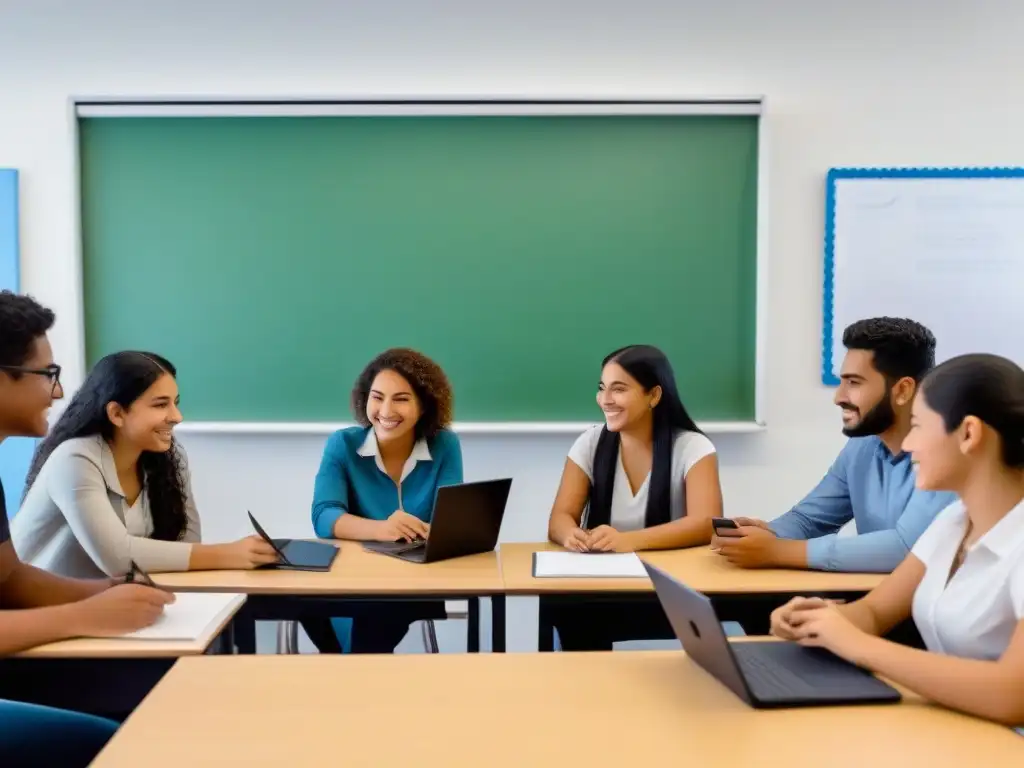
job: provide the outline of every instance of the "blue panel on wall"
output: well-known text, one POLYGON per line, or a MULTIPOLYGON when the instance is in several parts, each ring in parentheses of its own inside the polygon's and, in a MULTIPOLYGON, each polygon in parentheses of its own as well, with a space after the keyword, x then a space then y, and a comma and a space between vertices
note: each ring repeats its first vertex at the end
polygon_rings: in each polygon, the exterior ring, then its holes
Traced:
MULTIPOLYGON (((0 169, 0 290, 6 289, 17 291, 19 287, 18 206, 18 181, 17 170, 0 169)), ((25 477, 36 441, 25 438, 11 438, 0 443, 0 480, 3 484, 10 514, 14 513, 22 495, 25 477)))

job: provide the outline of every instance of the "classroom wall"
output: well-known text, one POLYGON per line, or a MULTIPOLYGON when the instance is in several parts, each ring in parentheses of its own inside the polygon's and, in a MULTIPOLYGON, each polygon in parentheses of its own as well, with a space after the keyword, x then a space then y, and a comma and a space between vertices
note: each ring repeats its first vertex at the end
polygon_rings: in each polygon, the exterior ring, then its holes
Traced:
MULTIPOLYGON (((816 0, 672 0, 581 0, 328 2, 251 0, 246 3, 91 1, 24 0, 2 3, 0 26, 0 165, 22 170, 22 287, 57 310, 60 319, 52 337, 71 386, 83 377, 76 237, 75 178, 69 95, 166 96, 625 96, 765 95, 766 99, 770 262, 767 433, 717 437, 728 513, 772 517, 783 511, 816 481, 843 442, 831 392, 820 384, 823 180, 829 165, 1024 164, 1024 108, 1016 98, 1024 57, 1015 33, 1024 27, 1024 4, 1000 0, 839 3, 816 0)), ((245 507, 258 511, 275 533, 301 535, 308 531, 308 502, 323 437, 185 436, 207 535, 216 539, 246 534, 245 507)), ((571 436, 468 436, 464 438, 466 477, 515 476, 504 541, 540 539, 571 436)), ((510 650, 533 646, 530 600, 510 604, 510 650)), ((324 334, 325 352, 345 345, 344 330, 310 329, 324 334)), ((447 649, 461 641, 449 631, 441 640, 447 649)), ((620 279, 645 279, 641 266, 620 279)), ((680 286, 680 300, 698 287, 680 286)), ((377 290, 370 285, 338 288, 377 290)))

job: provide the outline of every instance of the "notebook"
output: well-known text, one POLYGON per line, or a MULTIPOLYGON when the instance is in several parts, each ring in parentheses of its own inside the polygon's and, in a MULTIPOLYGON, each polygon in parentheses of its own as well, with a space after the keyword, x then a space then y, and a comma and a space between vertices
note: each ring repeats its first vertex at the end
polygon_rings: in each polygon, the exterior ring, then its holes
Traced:
POLYGON ((193 641, 211 635, 235 613, 246 599, 246 595, 221 593, 175 593, 175 602, 166 606, 163 615, 152 625, 137 631, 119 636, 126 638, 144 640, 193 641))
POLYGON ((533 556, 533 578, 647 578, 647 574, 642 562, 635 553, 588 553, 566 552, 535 552, 533 556))

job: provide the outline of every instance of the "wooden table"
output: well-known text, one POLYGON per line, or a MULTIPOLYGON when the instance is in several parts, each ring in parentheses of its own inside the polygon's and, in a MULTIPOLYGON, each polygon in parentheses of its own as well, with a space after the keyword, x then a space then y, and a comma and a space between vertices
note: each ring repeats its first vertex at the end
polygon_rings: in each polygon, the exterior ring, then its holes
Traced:
MULTIPOLYGON (((810 595, 849 599, 865 594, 882 580, 882 574, 841 573, 799 570, 737 568, 707 546, 687 549, 643 552, 639 554, 642 559, 664 570, 693 588, 710 596, 723 620, 740 620, 752 610, 762 615, 795 595, 810 595)), ((556 544, 546 543, 501 544, 500 557, 502 575, 507 595, 536 595, 541 597, 538 628, 538 648, 543 651, 553 650, 554 641, 552 618, 559 604, 583 599, 622 598, 651 601, 655 599, 651 582, 646 578, 619 579, 611 578, 571 579, 534 578, 532 574, 533 554, 538 551, 562 551, 556 544)))
POLYGON ((678 651, 614 653, 332 657, 316 656, 203 657, 183 660, 167 675, 93 763, 94 768, 181 768, 201 757, 204 765, 311 766, 340 762, 352 766, 588 766, 757 766, 761 768, 849 768, 1007 766, 1024 764, 1024 739, 1008 729, 925 704, 912 695, 899 705, 815 708, 765 711, 753 710, 678 651))
POLYGON ((359 603, 393 600, 468 600, 467 650, 479 651, 480 623, 480 597, 489 597, 492 605, 492 651, 505 651, 505 599, 497 553, 493 552, 426 564, 418 564, 364 550, 360 542, 330 540, 342 549, 328 573, 279 570, 233 571, 212 571, 153 574, 155 582, 179 591, 239 592, 248 595, 246 609, 236 622, 235 633, 242 651, 254 651, 255 619, 294 620, 312 615, 330 617, 359 615, 359 603))
POLYGON ((231 611, 196 640, 182 641, 118 638, 80 638, 45 644, 0 660, 0 697, 96 714, 121 720, 129 714, 180 658, 230 651, 232 644, 232 621, 237 611, 231 611))

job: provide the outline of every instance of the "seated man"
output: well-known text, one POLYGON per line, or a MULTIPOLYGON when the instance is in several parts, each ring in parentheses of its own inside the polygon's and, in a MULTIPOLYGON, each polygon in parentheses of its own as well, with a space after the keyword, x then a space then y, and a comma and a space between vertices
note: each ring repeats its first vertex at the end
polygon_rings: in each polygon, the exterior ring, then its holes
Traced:
POLYGON ((901 444, 910 430, 911 405, 919 382, 934 365, 935 337, 926 327, 907 319, 876 318, 859 321, 844 330, 843 343, 847 349, 834 402, 842 408, 843 432, 850 439, 817 487, 792 509, 769 523, 751 518, 735 518, 740 527, 713 539, 712 547, 740 567, 780 567, 855 572, 892 572, 939 512, 955 500, 953 493, 917 491, 910 456, 902 451, 901 444), (838 531, 851 520, 855 520, 857 536, 838 536, 838 531))

